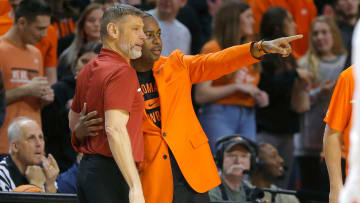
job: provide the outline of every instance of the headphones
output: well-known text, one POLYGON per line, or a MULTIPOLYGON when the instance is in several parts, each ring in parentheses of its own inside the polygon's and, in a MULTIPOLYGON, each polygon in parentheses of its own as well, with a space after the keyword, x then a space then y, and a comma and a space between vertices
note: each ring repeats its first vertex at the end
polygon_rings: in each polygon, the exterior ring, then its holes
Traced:
POLYGON ((238 134, 235 134, 227 136, 221 137, 216 141, 215 146, 216 152, 215 157, 215 161, 218 168, 222 169, 223 165, 223 161, 225 150, 225 145, 230 142, 235 141, 240 138, 245 142, 251 155, 250 158, 250 172, 251 172, 255 171, 264 166, 264 164, 263 160, 259 159, 258 156, 258 148, 257 144, 253 141, 249 139, 238 134))

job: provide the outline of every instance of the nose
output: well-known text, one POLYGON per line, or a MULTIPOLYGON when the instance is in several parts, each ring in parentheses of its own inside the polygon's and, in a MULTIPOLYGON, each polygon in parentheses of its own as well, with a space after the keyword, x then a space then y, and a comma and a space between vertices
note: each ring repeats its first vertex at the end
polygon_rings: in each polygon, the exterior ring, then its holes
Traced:
POLYGON ((139 36, 142 41, 144 41, 146 38, 146 36, 144 32, 142 31, 141 31, 139 36))
POLYGON ((153 40, 153 42, 155 45, 159 45, 161 41, 161 37, 157 36, 155 36, 153 40))

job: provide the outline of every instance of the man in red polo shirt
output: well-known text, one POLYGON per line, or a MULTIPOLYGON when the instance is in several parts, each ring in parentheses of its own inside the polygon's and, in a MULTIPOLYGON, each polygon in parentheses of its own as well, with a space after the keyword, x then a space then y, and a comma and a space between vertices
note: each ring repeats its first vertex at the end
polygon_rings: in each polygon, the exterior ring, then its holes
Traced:
POLYGON ((86 65, 78 76, 76 91, 69 116, 70 128, 73 130, 80 116, 84 103, 86 103, 88 112, 96 110, 99 117, 104 119, 104 128, 99 132, 99 136, 88 136, 80 142, 74 139, 72 141, 75 150, 85 154, 79 166, 77 192, 80 202, 122 202, 141 203, 145 202, 143 195, 141 182, 134 162, 140 163, 143 159, 144 153, 144 147, 141 127, 144 103, 136 72, 129 64, 130 59, 140 58, 145 37, 142 18, 143 12, 131 6, 125 5, 117 5, 106 10, 103 17, 101 27, 101 38, 103 42, 103 48, 98 56, 86 65))

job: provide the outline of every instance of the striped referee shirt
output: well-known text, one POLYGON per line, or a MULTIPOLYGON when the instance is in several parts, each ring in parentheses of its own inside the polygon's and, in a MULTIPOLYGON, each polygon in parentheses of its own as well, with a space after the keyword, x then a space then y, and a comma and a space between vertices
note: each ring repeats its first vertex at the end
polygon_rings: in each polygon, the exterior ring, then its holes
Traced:
POLYGON ((0 162, 0 191, 7 192, 11 191, 17 187, 18 186, 22 185, 29 184, 28 180, 26 178, 23 174, 21 174, 19 170, 9 155, 0 162))

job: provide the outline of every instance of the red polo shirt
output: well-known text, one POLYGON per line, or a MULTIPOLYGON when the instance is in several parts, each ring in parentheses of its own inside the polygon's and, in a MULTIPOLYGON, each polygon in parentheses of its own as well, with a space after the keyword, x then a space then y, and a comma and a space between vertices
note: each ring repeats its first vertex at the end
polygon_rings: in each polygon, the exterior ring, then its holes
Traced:
MULTIPOLYGON (((86 67, 79 73, 77 80, 76 91, 71 108, 75 113, 80 113, 84 103, 87 103, 87 112, 98 111, 98 116, 104 119, 104 112, 107 110, 118 109, 128 111, 130 116, 126 127, 131 141, 134 160, 138 162, 142 161, 144 152, 143 139, 141 127, 144 108, 144 101, 135 70, 116 52, 108 49, 103 48, 98 56, 86 65, 86 67)), ((98 136, 89 136, 85 138, 84 142, 80 144, 73 135, 72 138, 72 143, 76 151, 88 154, 99 154, 110 157, 112 156, 105 130, 101 130, 98 136)))

